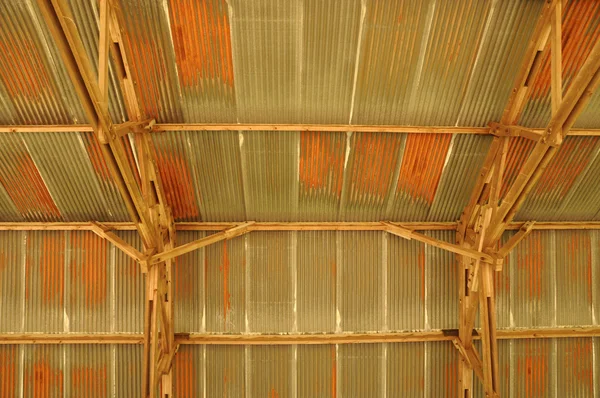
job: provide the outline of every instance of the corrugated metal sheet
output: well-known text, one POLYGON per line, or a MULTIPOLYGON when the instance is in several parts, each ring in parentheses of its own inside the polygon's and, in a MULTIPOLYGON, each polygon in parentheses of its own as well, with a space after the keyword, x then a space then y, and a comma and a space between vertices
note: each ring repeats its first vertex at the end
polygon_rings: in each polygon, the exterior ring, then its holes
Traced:
POLYGON ((343 397, 347 396, 378 397, 383 396, 383 392, 386 385, 385 378, 384 345, 380 344, 352 344, 338 346, 338 353, 337 376, 339 395, 343 397))
POLYGON ((0 6, 0 96, 5 97, 1 102, 6 106, 0 107, 0 119, 9 124, 74 124, 87 122, 74 89, 52 37, 47 28, 36 2, 24 1, 3 1, 0 6))
MULTIPOLYGON (((563 11, 562 34, 562 46, 563 92, 567 91, 570 84, 583 64, 594 45, 600 38, 600 25, 597 21, 600 17, 600 6, 597 2, 582 0, 572 0, 564 2, 563 11)), ((539 73, 530 85, 530 89, 518 124, 530 127, 545 127, 549 123, 551 112, 551 102, 550 89, 551 73, 549 41, 540 66, 539 73)), ((582 119, 584 124, 599 111, 597 99, 591 109, 588 104, 586 119, 582 119)))
POLYGON ((113 388, 116 397, 138 397, 142 395, 141 389, 142 383, 142 369, 143 345, 122 345, 120 346, 114 346, 114 351, 115 383, 113 388))
POLYGON ((247 376, 247 396, 256 397, 267 397, 274 398, 291 396, 296 386, 292 377, 292 369, 295 358, 292 346, 251 346, 247 348, 246 356, 247 376))
POLYGON ((297 397, 313 397, 318 398, 337 397, 337 354, 335 345, 329 345, 315 346, 301 345, 297 347, 297 359, 296 363, 297 373, 297 397))
POLYGON ((50 398, 62 398, 65 391, 65 374, 64 353, 65 347, 58 345, 28 345, 23 347, 24 354, 23 365, 23 396, 27 398, 47 397, 50 398))
POLYGON ((20 353, 22 349, 22 346, 12 345, 4 345, 0 347, 0 390, 5 397, 9 398, 21 396, 21 386, 19 382, 19 372, 21 368, 21 357, 20 353))
POLYGON ((386 363, 386 389, 387 397, 423 397, 425 392, 426 385, 425 366, 425 349, 426 343, 415 343, 413 344, 387 344, 386 363))
MULTIPOLYGON (((172 277, 174 301, 173 300, 174 312, 175 332, 203 332, 207 330, 205 322, 212 326, 213 316, 206 317, 205 310, 205 301, 207 309, 210 315, 211 302, 217 301, 219 296, 210 291, 211 285, 206 283, 217 264, 216 262, 209 262, 205 251, 221 245, 218 243, 208 248, 197 250, 176 258, 172 268, 172 277)), ((205 237, 206 233, 202 231, 183 231, 177 233, 177 246, 205 237)))
POLYGON ((539 339, 528 340, 518 340, 511 342, 514 347, 512 362, 511 384, 514 391, 525 396, 539 398, 551 396, 557 396, 555 388, 554 377, 555 368, 553 366, 552 350, 553 340, 539 339))
POLYGON ((445 342, 431 342, 425 344, 425 373, 426 397, 444 397, 449 398, 458 396, 458 377, 459 355, 456 349, 453 345, 445 342))
MULTIPOLYGON (((182 398, 191 398, 203 396, 206 391, 204 387, 205 377, 205 373, 204 364, 205 360, 204 355, 205 347, 196 347, 192 345, 185 346, 180 346, 174 358, 173 367, 173 392, 175 397, 182 398)), ((227 397, 227 394, 215 395, 213 396, 220 396, 227 397)), ((215 392, 211 389, 211 395, 215 392)), ((216 366, 215 363, 210 365, 216 366)))
POLYGON ((112 346, 108 345, 71 345, 65 347, 65 396, 93 398, 102 398, 113 395, 112 387, 114 386, 112 367, 113 363, 112 358, 112 346))
POLYGON ((599 392, 594 390, 594 385, 598 386, 598 379, 594 380, 594 366, 593 339, 589 338, 579 338, 575 339, 557 339, 555 343, 556 361, 556 366, 558 370, 555 375, 557 382, 557 396, 584 397, 591 397, 599 392))
MULTIPOLYGON (((247 370, 246 353, 249 348, 241 346, 206 346, 206 390, 215 396, 227 398, 246 397, 251 396, 247 393, 249 385, 249 381, 247 378, 247 370)), ((196 352, 201 352, 201 348, 196 348, 196 352)))
POLYGON ((25 232, 5 231, 0 236, 0 320, 0 333, 23 331, 24 318, 25 266, 25 232))
MULTIPOLYGON (((425 268, 426 310, 425 329, 439 329, 458 328, 458 313, 459 305, 458 301, 459 277, 458 268, 455 255, 447 251, 426 245, 425 250, 426 263, 425 268)), ((447 241, 453 241, 456 234, 452 231, 433 231, 428 233, 431 237, 447 241)))
MULTIPOLYGON (((114 332, 142 333, 143 329, 145 301, 145 280, 138 263, 118 249, 111 245, 109 261, 113 264, 114 269, 113 274, 115 279, 110 283, 115 286, 110 288, 114 290, 114 332)), ((140 251, 142 251, 142 243, 137 231, 119 231, 118 235, 128 243, 140 251)))
MULTIPOLYGON (((523 390, 515 390, 513 380, 514 380, 515 366, 513 360, 514 355, 513 341, 509 340, 498 340, 498 354, 499 366, 498 368, 499 380, 498 384, 500 392, 500 396, 507 397, 528 397, 523 390)), ((474 397, 486 398, 483 386, 479 379, 474 375, 473 377, 474 397)), ((478 352, 481 353, 481 343, 477 341, 475 345, 478 352)), ((563 396, 569 396, 568 394, 563 396)))

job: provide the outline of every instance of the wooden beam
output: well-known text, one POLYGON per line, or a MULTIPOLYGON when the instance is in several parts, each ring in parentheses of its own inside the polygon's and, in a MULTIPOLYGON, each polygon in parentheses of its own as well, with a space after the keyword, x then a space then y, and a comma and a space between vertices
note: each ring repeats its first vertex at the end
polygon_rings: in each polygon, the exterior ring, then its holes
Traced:
POLYGON ((512 236, 497 252, 498 255, 504 258, 515 248, 517 244, 530 234, 533 229, 535 222, 527 222, 520 228, 519 232, 512 236))
POLYGON ((148 265, 151 265, 166 261, 190 252, 223 240, 227 240, 244 234, 251 231, 251 227, 255 222, 247 222, 237 226, 197 240, 171 249, 155 255, 148 259, 148 265))
POLYGON ((504 125, 499 123, 492 122, 490 125, 490 130, 492 135, 500 137, 523 137, 531 140, 535 142, 541 142, 544 137, 544 130, 535 130, 516 125, 504 125))
POLYGON ((483 383, 484 378, 483 369, 481 361, 476 351, 472 345, 467 348, 462 344, 459 338, 453 338, 452 342, 462 358, 463 362, 472 369, 483 383))
POLYGON ((144 255, 117 235, 109 231, 111 229, 102 224, 94 222, 92 224, 91 231, 102 238, 107 240, 118 248, 130 257, 139 262, 143 261, 146 257, 144 255))
POLYGON ((484 386, 487 396, 491 397, 495 397, 499 396, 499 384, 497 338, 495 299, 493 281, 493 269, 491 265, 483 263, 481 271, 481 281, 482 289, 479 293, 480 305, 480 319, 482 327, 480 334, 482 343, 483 361, 484 386))

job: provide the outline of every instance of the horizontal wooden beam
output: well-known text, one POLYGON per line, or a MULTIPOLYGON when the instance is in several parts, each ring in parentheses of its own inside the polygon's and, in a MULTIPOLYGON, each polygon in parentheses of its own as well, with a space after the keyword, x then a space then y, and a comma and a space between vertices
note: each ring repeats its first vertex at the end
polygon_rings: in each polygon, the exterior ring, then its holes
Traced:
MULTIPOLYGON (((436 134, 455 134, 490 135, 490 129, 486 127, 426 126, 363 125, 312 124, 311 124, 155 124, 152 128, 151 132, 188 131, 303 131, 350 132, 395 133, 436 134)), ((92 126, 88 125, 5 125, 0 127, 0 133, 22 133, 26 132, 33 133, 69 132, 93 132, 92 126)), ((570 129, 568 136, 600 136, 600 129, 570 129)), ((529 129, 537 134, 543 133, 545 129, 529 129)), ((115 129, 120 130, 122 125, 116 124, 115 129)))
POLYGON ((93 222, 92 225, 91 231, 110 242, 130 257, 139 262, 144 259, 144 255, 117 235, 111 232, 109 228, 102 224, 93 222))
MULTIPOLYGON (((458 337, 458 329, 447 330, 383 333, 345 333, 323 334, 186 334, 179 333, 175 335, 175 344, 218 345, 290 345, 294 344, 311 345, 339 344, 425 342, 432 341, 452 341, 458 337)), ((143 344, 143 334, 78 334, 74 333, 50 334, 33 333, 29 334, 14 334, 0 334, 0 345, 15 344, 143 344)), ((588 327, 498 329, 497 334, 498 339, 508 340, 513 339, 575 338, 588 337, 600 337, 600 326, 588 327)), ((480 336, 476 333, 473 339, 478 340, 480 336)))
MULTIPOLYGON (((252 231, 384 231, 386 227, 379 222, 257 222, 252 227, 252 231)), ((93 222, 0 222, 0 231, 17 231, 40 230, 58 231, 63 230, 93 230, 93 222)), ((577 222, 536 222, 532 229, 537 230, 600 230, 600 221, 579 221, 577 222)), ((230 222, 226 223, 212 222, 180 222, 175 224, 176 230, 181 231, 220 231, 234 227, 243 222, 230 222)), ((405 222, 399 223, 393 222, 391 223, 415 231, 454 230, 458 227, 456 222, 405 222)), ((119 231, 136 230, 135 225, 130 222, 103 222, 102 224, 111 230, 119 231)), ((507 230, 519 230, 526 222, 513 222, 507 225, 507 230)))

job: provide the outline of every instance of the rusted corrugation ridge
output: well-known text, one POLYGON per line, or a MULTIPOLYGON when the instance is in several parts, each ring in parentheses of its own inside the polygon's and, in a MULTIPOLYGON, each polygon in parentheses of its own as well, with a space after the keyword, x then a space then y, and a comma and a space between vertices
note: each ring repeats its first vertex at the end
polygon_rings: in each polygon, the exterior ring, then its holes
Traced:
POLYGON ((336 286, 337 274, 340 270, 337 257, 336 231, 307 231, 297 233, 297 304, 298 332, 334 332, 336 325, 336 286))
POLYGON ((388 397, 423 397, 424 395, 426 382, 424 373, 425 343, 405 343, 401 344, 387 344, 387 375, 386 379, 387 383, 386 391, 388 397))
POLYGON ((389 234, 388 239, 387 268, 387 287, 388 329, 392 331, 415 330, 423 330, 425 326, 425 318, 424 314, 425 304, 425 244, 415 241, 410 241, 389 234))
POLYGON ((65 375, 63 361, 63 351, 65 347, 58 345, 28 345, 23 348, 25 353, 24 355, 23 396, 26 398, 36 398, 40 397, 49 398, 62 398, 65 391, 65 375))
POLYGON ((61 213, 53 199, 38 169, 26 147, 19 137, 11 134, 2 134, 0 138, 0 181, 21 216, 27 221, 58 221, 62 219, 61 213))
POLYGON ((382 259, 384 232, 362 231, 350 231, 339 235, 338 242, 341 246, 341 263, 338 270, 341 274, 341 300, 338 305, 341 321, 341 329, 345 331, 362 332, 382 330, 385 322, 383 282, 383 268, 382 259))
POLYGON ((173 212, 173 217, 178 221, 201 221, 199 209, 195 195, 195 190, 192 166, 188 160, 187 144, 184 133, 168 133, 164 134, 156 134, 152 136, 155 149, 158 169, 161 177, 166 198, 173 212))
POLYGON ((249 300, 246 304, 249 331, 265 333, 274 332, 289 332, 293 327, 294 308, 292 288, 292 274, 291 261, 292 247, 291 234, 287 232, 253 232, 247 236, 248 241, 247 264, 247 288, 251 290, 247 294, 249 300))
POLYGON ((65 68, 35 2, 17 2, 7 1, 0 4, 0 82, 4 85, 7 96, 12 106, 10 124, 62 124, 85 123, 86 121, 65 68))
POLYGON ((5 125, 15 124, 15 120, 18 118, 15 115, 16 111, 11 101, 10 101, 8 93, 1 79, 0 80, 0 124, 5 125))
POLYGON ((66 245, 65 232, 32 231, 27 233, 25 275, 25 332, 43 332, 47 333, 64 331, 65 274, 65 253, 66 245))
POLYGON ((104 398, 112 395, 113 380, 112 373, 111 345, 69 345, 64 348, 66 351, 66 365, 65 396, 74 397, 97 398, 104 398))
MULTIPOLYGON (((425 245, 425 267, 426 311, 427 317, 425 325, 425 329, 439 329, 458 328, 458 311, 459 305, 458 301, 459 277, 457 270, 456 256, 450 252, 431 246, 425 245)), ((431 231, 426 234, 435 238, 449 242, 454 242, 456 234, 452 231, 431 231)))
POLYGON ((512 0, 499 2, 491 2, 491 9, 486 22, 487 26, 475 59, 472 73, 463 87, 466 92, 462 102, 456 126, 484 126, 491 121, 496 121, 500 120, 510 94, 525 52, 544 2, 543 0, 529 1, 512 0))
MULTIPOLYGON (((94 72, 96 79, 98 75, 98 63, 99 53, 98 49, 99 37, 99 14, 97 1, 79 0, 69 0, 70 6, 74 20, 94 72)), ((108 101, 109 113, 112 119, 113 123, 119 123, 127 120, 127 116, 118 80, 115 70, 113 57, 109 57, 109 80, 108 101)))
POLYGON ((117 214, 119 219, 129 220, 129 216, 125 208, 122 197, 111 175, 101 150, 97 137, 94 133, 79 133, 80 141, 86 152, 97 180, 104 199, 107 203, 109 208, 114 209, 117 214))
POLYGON ((554 231, 533 231, 529 236, 517 245, 514 251, 515 263, 510 267, 511 277, 511 304, 515 327, 553 327, 554 307, 554 296, 553 281, 554 267, 553 261, 554 231))
POLYGON ((19 356, 20 347, 16 345, 6 345, 0 347, 0 393, 4 397, 10 398, 17 397, 20 390, 19 374, 19 370, 21 367, 20 354, 19 356))
POLYGON ((238 121, 250 123, 302 123, 301 101, 302 35, 302 7, 300 2, 292 1, 273 3, 267 0, 247 1, 234 0, 229 2, 231 9, 231 25, 233 60, 238 121))
MULTIPOLYGON (((515 266, 514 255, 514 250, 509 255, 504 258, 503 270, 500 272, 493 272, 496 309, 496 320, 498 328, 507 328, 511 326, 510 315, 510 305, 513 286, 511 286, 511 268, 515 266)), ((508 241, 517 231, 506 231, 501 238, 501 242, 496 244, 496 248, 500 247, 508 241)))
POLYGON ((382 377, 384 370, 382 365, 383 349, 383 344, 349 344, 349 345, 338 345, 338 360, 337 367, 339 388, 339 397, 346 397, 357 396, 364 397, 381 397, 383 392, 382 377))
POLYGON ((244 183, 244 197, 246 205, 248 219, 259 221, 296 221, 298 210, 298 156, 299 132, 292 132, 288 134, 279 134, 271 132, 253 132, 243 133, 243 142, 241 146, 243 185, 244 183))
MULTIPOLYGON (((143 327, 145 300, 145 286, 144 277, 140 269, 140 265, 135 262, 132 258, 124 254, 121 250, 111 246, 110 253, 111 258, 114 258, 115 298, 116 303, 114 320, 115 326, 115 332, 142 333, 143 327)), ((142 252, 140 236, 136 231, 118 231, 117 234, 128 243, 142 252)))
POLYGON ((23 280, 23 257, 25 246, 25 232, 5 231, 0 234, 0 320, 0 332, 4 333, 9 332, 20 332, 22 327, 23 314, 23 310, 22 306, 24 297, 23 280))
POLYGON ((297 348, 297 397, 326 397, 337 398, 337 370, 336 345, 311 346, 307 345, 299 345, 297 348))
MULTIPOLYGON (((458 376, 459 356, 454 346, 445 342, 429 342, 424 344, 426 345, 427 365, 425 371, 425 383, 428 385, 429 397, 442 397, 451 398, 458 397, 458 376)), ((478 383, 478 379, 473 382, 478 383)))
MULTIPOLYGON (((600 38, 600 25, 598 21, 600 17, 600 3, 594 1, 580 0, 571 0, 566 2, 563 11, 562 34, 562 57, 563 79, 563 93, 567 90, 571 82, 577 74, 594 45, 600 38)), ((550 112, 551 99, 550 92, 551 70, 550 53, 549 49, 550 43, 548 42, 539 73, 531 84, 525 107, 521 115, 519 124, 530 127, 545 127, 550 119, 550 112)))
POLYGON ((110 332, 112 319, 110 287, 113 279, 112 270, 109 263, 108 242, 90 231, 68 231, 68 247, 67 294, 66 309, 70 324, 69 331, 76 332, 110 332))
MULTIPOLYGON (((434 197, 433 202, 425 220, 430 221, 436 221, 458 219, 466 206, 469 200, 490 145, 491 137, 478 136, 454 135, 450 147, 450 152, 446 159, 437 191, 434 197)), ((413 220, 424 220, 420 217, 413 220)))
POLYGON ((555 376, 557 380, 557 396, 570 397, 590 397, 594 395, 593 338, 570 338, 568 339, 556 339, 557 365, 558 372, 555 376))
POLYGON ((396 180, 394 180, 395 171, 399 165, 403 137, 397 134, 387 133, 378 134, 360 133, 354 133, 351 138, 351 149, 344 176, 344 186, 342 194, 341 220, 346 221, 360 221, 376 219, 380 220, 385 214, 389 196, 395 192, 396 180))
POLYGON ((171 35, 168 12, 162 2, 130 0, 120 0, 125 21, 124 32, 125 49, 128 55, 132 76, 137 85, 139 92, 139 102, 147 117, 154 118, 160 123, 173 123, 185 121, 180 102, 180 90, 178 82, 174 50, 171 35))
MULTIPOLYGON (((204 390, 203 379, 204 347, 202 346, 184 345, 179 347, 173 362, 173 392, 177 398, 193 398, 203 396, 204 390)), ((211 395, 216 396, 213 391, 211 389, 211 395)), ((226 394, 221 396, 227 397, 226 394)))
POLYGON ((178 75, 178 79, 183 97, 182 104, 185 120, 189 122, 235 122, 236 118, 234 75, 230 26, 227 0, 181 1, 169 0, 169 12, 172 38, 178 75))
POLYGON ((520 218, 524 217, 528 219, 539 220, 559 220, 564 217, 560 210, 570 191, 576 187, 582 173, 587 167, 597 153, 600 140, 599 137, 568 137, 560 147, 524 203, 518 214, 520 218))
MULTIPOLYGON (((512 360, 511 349, 512 341, 508 340, 498 340, 499 384, 500 396, 507 397, 512 396, 525 397, 523 391, 519 390, 515 391, 512 386, 514 382, 511 379, 511 372, 514 371, 514 366, 512 360)), ((483 385, 478 378, 474 375, 473 380, 474 393, 473 396, 484 398, 486 397, 484 390, 483 385)), ((481 346, 480 341, 476 341, 475 346, 476 350, 481 354, 481 346)))
POLYGON ((122 202, 110 203, 104 195, 96 173, 79 135, 70 133, 50 133, 46 134, 30 133, 20 133, 21 137, 45 182, 65 221, 87 221, 91 220, 106 221, 129 221, 128 216, 122 202), (68 153, 68 157, 63 155, 68 153))
POLYGON ((521 396, 530 397, 542 397, 555 396, 554 385, 554 376, 552 373, 552 350, 553 340, 547 339, 526 339, 524 340, 516 340, 512 342, 514 349, 514 355, 512 362, 514 380, 511 379, 512 388, 521 396))
POLYGON ((137 397, 142 396, 141 388, 142 382, 142 369, 143 345, 116 345, 114 348, 116 352, 115 360, 116 376, 115 381, 116 397, 137 397))
MULTIPOLYGON (((219 397, 231 398, 238 397, 246 397, 246 384, 250 381, 246 379, 245 350, 246 348, 242 346, 223 346, 211 345, 205 347, 206 351, 206 392, 210 391, 212 396, 219 397)), ((262 395, 266 398, 270 395, 262 395)))
POLYGON ((346 145, 346 134, 334 132, 314 132, 302 131, 300 137, 299 182, 299 210, 300 214, 299 219, 317 221, 331 221, 336 219, 336 213, 339 208, 342 192, 346 145))
POLYGON ((194 173, 195 194, 198 199, 201 217, 205 221, 221 222, 246 220, 246 212, 242 166, 240 147, 240 137, 242 133, 234 131, 182 132, 189 146, 188 157, 194 173))
POLYGON ((249 396, 254 397, 283 398, 292 396, 292 363, 294 359, 292 346, 251 346, 247 348, 249 351, 249 371, 249 396))
MULTIPOLYGON (((206 256, 207 247, 203 249, 197 250, 176 258, 172 269, 173 287, 173 296, 175 332, 204 332, 203 323, 205 300, 214 297, 209 293, 210 285, 206 284, 205 279, 207 275, 207 266, 212 265, 217 266, 209 262, 206 256)), ((177 246, 205 237, 207 233, 200 231, 177 232, 177 246)), ((207 322, 212 321, 211 317, 207 317, 207 322)), ((220 245, 219 243, 210 246, 220 245)))
POLYGON ((413 84, 420 78, 418 68, 420 52, 424 50, 424 41, 427 35, 428 11, 432 6, 433 1, 417 1, 381 3, 376 1, 367 1, 366 6, 359 52, 356 56, 359 62, 355 87, 356 93, 353 102, 353 112, 350 122, 356 124, 407 124, 415 117, 408 113, 413 84))
POLYGON ((302 31, 301 66, 301 113, 298 115, 304 123, 350 123, 353 91, 361 17, 361 0, 353 0, 341 2, 334 0, 311 0, 302 2, 303 10, 299 24, 302 31))
POLYGON ((437 191, 452 137, 450 134, 439 135, 435 134, 408 134, 406 139, 400 172, 396 189, 396 207, 400 201, 406 208, 423 207, 424 212, 430 208, 437 191))
POLYGON ((592 325, 592 302, 594 283, 592 278, 593 266, 591 231, 555 231, 556 241, 556 268, 557 326, 582 325, 592 325))

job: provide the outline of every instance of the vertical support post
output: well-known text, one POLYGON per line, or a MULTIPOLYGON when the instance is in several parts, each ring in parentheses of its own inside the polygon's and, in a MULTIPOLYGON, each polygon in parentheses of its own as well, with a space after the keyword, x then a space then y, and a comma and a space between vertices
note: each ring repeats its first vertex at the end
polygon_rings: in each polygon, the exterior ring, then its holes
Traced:
POLYGON ((491 264, 483 263, 481 271, 482 288, 479 295, 480 299, 481 339, 482 343, 483 361, 484 385, 487 397, 499 397, 497 340, 496 331, 495 302, 493 280, 493 269, 491 264))

